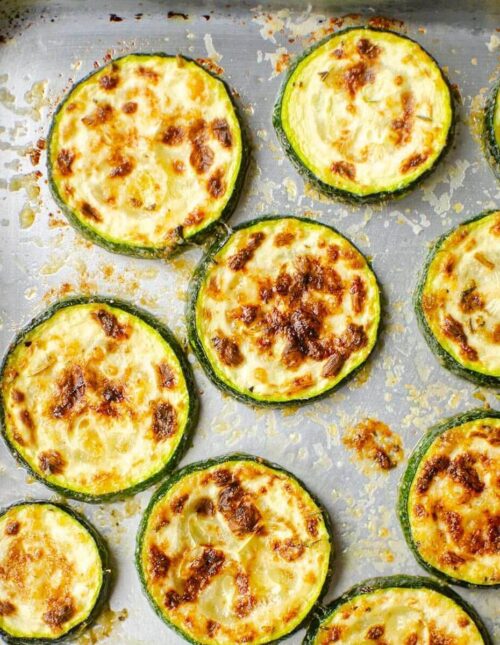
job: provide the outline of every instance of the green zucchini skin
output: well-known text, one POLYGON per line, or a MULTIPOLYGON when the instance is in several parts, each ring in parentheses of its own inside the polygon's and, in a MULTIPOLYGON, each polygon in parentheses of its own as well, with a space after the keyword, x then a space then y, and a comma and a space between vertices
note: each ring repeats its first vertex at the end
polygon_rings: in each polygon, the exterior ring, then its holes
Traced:
POLYGON ((38 504, 43 505, 50 505, 59 508, 83 526, 93 538, 96 543, 101 562, 102 576, 102 585, 96 602, 88 617, 82 622, 76 625, 65 634, 56 639, 36 638, 29 639, 11 636, 4 630, 0 628, 0 635, 4 641, 10 645, 48 645, 65 642, 76 638, 96 620, 104 607, 109 594, 113 576, 111 566, 109 550, 104 538, 84 516, 69 506, 56 502, 38 499, 34 500, 19 501, 1 509, 0 516, 4 515, 7 511, 18 506, 38 504))
POLYGON ((431 174, 450 149, 454 140, 456 124, 456 108, 453 91, 447 78, 435 58, 416 41, 408 36, 389 30, 365 26, 356 26, 346 28, 335 32, 311 46, 298 56, 289 69, 282 85, 273 111, 272 120, 277 137, 286 154, 293 165, 306 181, 323 194, 335 200, 355 205, 382 202, 392 199, 402 197, 415 188, 431 174), (450 106, 452 114, 451 124, 445 145, 432 166, 423 173, 413 182, 394 191, 383 191, 367 195, 359 195, 332 186, 319 179, 314 173, 303 164, 287 137, 283 127, 281 114, 284 95, 287 84, 298 65, 316 49, 328 42, 332 38, 350 31, 364 29, 367 33, 371 31, 392 33, 404 39, 414 42, 419 45, 439 68, 442 78, 447 86, 450 94, 450 106))
POLYGON ((495 114, 499 98, 500 84, 500 79, 494 85, 488 97, 485 108, 483 127, 483 139, 485 144, 488 160, 496 177, 500 180, 500 144, 495 135, 495 114))
POLYGON ((360 595, 371 593, 380 589, 385 589, 394 587, 414 589, 431 589, 449 598, 467 613, 477 628, 483 639, 485 645, 494 645, 485 626, 476 610, 447 585, 427 577, 400 574, 384 577, 379 577, 368 579, 352 587, 347 591, 328 605, 319 609, 313 616, 302 645, 313 645, 314 640, 321 625, 336 609, 360 595))
POLYGON ((323 505, 301 480, 281 466, 257 456, 245 453, 233 453, 186 465, 171 475, 154 493, 145 511, 140 523, 137 535, 135 557, 136 567, 143 590, 157 616, 170 628, 187 641, 195 645, 200 644, 167 619, 148 591, 143 569, 141 565, 141 554, 142 546, 149 516, 157 501, 163 497, 169 489, 185 476, 191 473, 229 462, 246 461, 252 461, 269 467, 283 473, 297 482, 310 496, 321 511, 322 517, 330 539, 330 559, 328 572, 315 606, 296 628, 281 638, 269 642, 275 644, 281 642, 302 628, 313 614, 327 591, 332 578, 335 555, 332 523, 328 513, 323 505))
MULTIPOLYGON (((230 88, 226 81, 188 56, 179 55, 183 60, 195 64, 208 74, 222 83, 234 109, 241 130, 242 152, 241 163, 231 196, 218 219, 188 239, 183 238, 182 230, 179 231, 179 240, 176 246, 168 248, 163 248, 131 245, 112 241, 105 238, 82 223, 71 208, 66 204, 61 195, 53 176, 53 168, 49 154, 47 160, 48 182, 53 199, 67 218, 69 222, 85 239, 104 248, 108 251, 118 254, 151 259, 159 258, 167 260, 192 247, 204 243, 219 228, 220 224, 230 218, 239 200, 250 159, 250 147, 248 135, 242 121, 241 112, 234 99, 230 88)), ((90 72, 79 81, 73 85, 67 96, 58 106, 53 116, 47 139, 47 148, 50 152, 57 116, 69 99, 70 91, 84 83, 102 69, 100 68, 90 72)), ((133 56, 157 56, 165 58, 177 58, 177 56, 160 52, 137 52, 133 56)), ((129 54, 112 59, 116 61, 126 58, 129 54)))
MULTIPOLYGON (((261 400, 252 398, 227 384, 216 374, 204 350, 196 328, 196 303, 206 270, 212 265, 213 258, 228 241, 234 232, 251 227, 261 221, 276 220, 283 219, 281 215, 265 215, 240 224, 230 229, 226 229, 217 237, 195 269, 189 285, 185 314, 187 325, 189 343, 198 360, 209 378, 220 390, 230 395, 243 403, 264 408, 277 408, 294 407, 318 401, 327 397, 355 376, 365 365, 377 345, 381 324, 381 319, 379 323, 377 341, 365 360, 344 378, 329 389, 315 396, 307 398, 276 402, 269 400, 261 400)), ((348 240, 353 247, 364 257, 375 278, 382 302, 382 289, 377 277, 371 266, 371 264, 352 241, 348 240)), ((319 224, 314 219, 287 215, 286 218, 293 219, 306 223, 319 224)), ((344 237, 337 229, 321 222, 323 226, 344 237)))
POLYGON ((495 410, 476 409, 448 418, 432 427, 422 438, 415 447, 409 459, 406 470, 401 479, 397 504, 397 513, 407 545, 417 561, 429 573, 440 578, 446 582, 472 589, 491 589, 500 588, 500 583, 492 585, 475 584, 449 575, 429 564, 421 555, 413 539, 408 509, 408 503, 411 487, 420 463, 435 440, 446 431, 469 422, 486 418, 500 418, 500 412, 495 410))
MULTIPOLYGON (((440 363, 448 370, 457 375, 481 386, 492 387, 498 387, 500 384, 500 377, 480 373, 464 367, 440 345, 429 326, 424 313, 422 303, 422 299, 427 273, 430 266, 443 244, 457 227, 439 237, 434 244, 426 259, 423 267, 420 273, 413 297, 413 303, 417 321, 420 330, 429 347, 440 363)), ((497 211, 494 209, 484 211, 478 215, 463 222, 459 226, 463 226, 481 219, 492 213, 497 211)))
POLYGON ((199 417, 199 399, 192 369, 183 352, 178 342, 170 330, 151 314, 122 299, 95 295, 69 297, 57 302, 35 318, 19 332, 9 347, 0 367, 0 381, 2 380, 9 356, 26 335, 36 327, 50 318, 59 310, 69 306, 92 303, 102 303, 117 307, 141 319, 156 330, 171 347, 182 368, 189 394, 189 412, 185 430, 181 439, 169 462, 159 471, 151 477, 129 488, 116 492, 98 495, 92 495, 68 489, 43 479, 18 452, 8 439, 6 431, 5 412, 3 396, 0 388, 0 431, 8 448, 15 459, 36 479, 48 487, 64 496, 80 501, 90 503, 99 503, 120 500, 143 490, 162 479, 173 470, 189 445, 199 417))

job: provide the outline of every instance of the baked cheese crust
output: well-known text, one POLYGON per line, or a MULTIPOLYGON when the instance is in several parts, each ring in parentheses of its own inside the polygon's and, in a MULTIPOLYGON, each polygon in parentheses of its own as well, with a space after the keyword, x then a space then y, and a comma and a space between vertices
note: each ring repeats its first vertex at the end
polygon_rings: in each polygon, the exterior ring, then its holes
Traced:
POLYGON ((378 590, 357 596, 340 606, 322 622, 318 631, 311 643, 315 645, 325 645, 338 642, 344 645, 369 645, 376 643, 387 645, 431 645, 435 644, 458 645, 483 645, 484 641, 478 629, 466 612, 448 597, 432 589, 392 587, 378 590))
POLYGON ((75 492, 93 496, 108 495, 126 490, 147 480, 166 466, 180 442, 187 424, 189 411, 189 395, 185 378, 176 354, 159 332, 137 316, 102 301, 63 307, 23 336, 7 358, 1 382, 7 440, 35 474, 49 483, 63 488, 70 495, 75 492))
POLYGON ((52 178, 60 199, 80 224, 103 239, 129 248, 171 250, 183 239, 189 239, 218 219, 230 199, 242 161, 242 139, 238 119, 225 85, 197 64, 182 57, 132 54, 111 62, 76 85, 65 99, 55 117, 51 133, 49 151, 52 178))
POLYGON ((433 166, 446 147, 452 125, 453 115, 452 99, 448 85, 438 65, 418 43, 394 33, 366 28, 354 28, 339 33, 315 48, 298 63, 287 81, 281 104, 281 125, 290 144, 303 165, 318 179, 328 186, 360 196, 394 192, 405 188, 433 166))
POLYGON ((30 639, 34 638, 57 639, 88 618, 97 601, 103 581, 102 563, 96 542, 84 526, 61 508, 48 503, 25 503, 9 508, 0 518, 0 628, 10 636, 30 639))
POLYGON ((330 538, 321 510, 293 476, 259 462, 243 458, 223 461, 215 465, 190 470, 155 500, 145 525, 139 555, 143 578, 148 592, 164 618, 187 637, 198 643, 234 644, 239 643, 267 643, 284 636, 300 624, 318 598, 328 573, 331 550, 330 538))
POLYGON ((437 436, 421 460, 415 473, 408 500, 408 514, 413 542, 421 556, 427 563, 451 577, 474 584, 491 585, 500 584, 500 456, 500 419, 492 418, 477 419, 450 429, 437 436))
POLYGON ((439 246, 427 268, 421 296, 421 306, 428 326, 439 344, 464 368, 490 376, 500 376, 500 211, 496 211, 481 218, 465 223, 450 233, 439 246))
POLYGON ((259 220, 234 232, 207 265, 196 298, 195 308, 196 330, 204 352, 217 377, 236 391, 259 401, 281 402, 311 398, 332 388, 365 360, 375 344, 380 314, 380 299, 376 278, 361 253, 346 239, 328 227, 311 221, 288 217, 259 220))

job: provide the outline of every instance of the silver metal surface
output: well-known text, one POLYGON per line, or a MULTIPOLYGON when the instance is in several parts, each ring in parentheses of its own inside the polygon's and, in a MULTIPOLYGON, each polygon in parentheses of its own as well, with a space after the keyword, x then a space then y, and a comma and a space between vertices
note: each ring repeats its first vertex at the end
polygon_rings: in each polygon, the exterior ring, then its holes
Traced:
MULTIPOLYGON (((500 206, 500 190, 477 142, 473 117, 490 82, 499 69, 500 39, 500 4, 460 2, 388 3, 372 6, 331 2, 293 11, 275 8, 273 15, 249 4, 168 4, 160 1, 126 2, 115 0, 16 2, 5 0, 0 5, 0 31, 6 38, 0 49, 0 349, 2 354, 17 330, 61 294, 88 291, 125 297, 145 307, 169 324, 182 341, 186 338, 183 310, 189 276, 202 252, 196 248, 169 264, 117 256, 87 243, 64 222, 47 190, 44 152, 38 166, 31 166, 28 149, 46 134, 54 106, 72 83, 109 57, 132 51, 163 51, 213 59, 236 92, 253 144, 253 159, 242 198, 231 222, 239 222, 263 213, 304 213, 336 226, 371 257, 385 296, 384 326, 377 349, 359 377, 322 402, 292 411, 253 410, 219 393, 193 361, 204 407, 192 447, 187 451, 182 464, 234 450, 257 453, 288 468, 305 481, 327 506, 334 524, 337 553, 335 572, 328 600, 366 577, 402 572, 423 573, 405 545, 394 511, 398 483, 405 463, 386 475, 370 472, 353 459, 340 440, 344 431, 364 417, 380 418, 402 437, 406 457, 426 428, 443 417, 481 405, 499 406, 496 394, 451 375, 438 365, 417 329, 410 299, 418 271, 434 237, 487 207, 500 206), (312 198, 279 147, 271 126, 271 112, 282 77, 275 68, 323 34, 329 18, 352 12, 362 12, 360 23, 380 13, 404 20, 403 30, 429 50, 445 69, 462 96, 455 145, 435 174, 413 193, 384 207, 349 207, 312 198), (189 16, 168 18, 168 11, 182 11, 189 16), (109 20, 112 12, 124 20, 109 20)), ((109 539, 117 575, 108 611, 84 642, 127 643, 178 643, 182 640, 160 622, 141 593, 133 562, 135 534, 140 515, 151 494, 151 490, 122 503, 97 506, 76 504, 109 539)), ((27 497, 54 497, 43 485, 32 482, 0 444, 0 505, 27 497)), ((500 643, 499 592, 457 590, 480 611, 496 640, 500 643)), ((302 632, 288 642, 301 643, 302 632)))

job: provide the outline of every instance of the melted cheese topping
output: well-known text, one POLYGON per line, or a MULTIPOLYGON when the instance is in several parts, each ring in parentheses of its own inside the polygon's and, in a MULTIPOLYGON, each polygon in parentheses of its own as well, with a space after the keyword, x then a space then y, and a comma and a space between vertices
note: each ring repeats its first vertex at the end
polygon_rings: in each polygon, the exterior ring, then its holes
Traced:
POLYGON ((368 195, 385 191, 394 191, 411 183, 432 166, 444 149, 452 121, 451 95, 437 63, 416 43, 391 32, 380 32, 367 29, 354 29, 334 36, 299 63, 287 82, 282 104, 282 124, 287 137, 303 164, 328 185, 360 195, 368 195))
POLYGON ((408 511, 413 540, 425 561, 449 576, 477 584, 487 585, 500 583, 500 479, 500 419, 486 418, 467 423, 444 432, 433 443, 419 464, 411 487, 408 504, 408 511))
POLYGON ((156 502, 148 519, 141 551, 141 562, 148 591, 167 620, 196 642, 225 644, 244 643, 266 643, 288 634, 301 622, 316 600, 323 586, 328 571, 331 548, 329 537, 320 509, 294 478, 262 464, 244 460, 230 461, 185 475, 156 502))
POLYGON ((73 491, 96 495, 115 493, 144 481, 163 468, 169 461, 183 435, 188 416, 189 396, 180 364, 172 349, 159 333, 139 318, 118 308, 99 303, 66 306, 28 333, 9 356, 2 379, 2 392, 5 404, 7 439, 35 472, 49 482, 73 491))
POLYGON ((92 536, 80 523, 60 508, 47 504, 25 504, 9 509, 0 519, 0 627, 13 637, 54 639, 59 638, 88 617, 97 600, 102 583, 102 565, 97 546, 92 536))
POLYGON ((283 401, 313 397, 329 389, 344 378, 367 358, 376 340, 380 311, 379 292, 375 277, 364 258, 345 238, 323 225, 290 218, 262 221, 236 232, 231 236, 209 266, 199 290, 196 305, 196 325, 203 349, 218 377, 240 392, 259 400, 283 401), (238 259, 260 239, 260 243, 243 267, 238 270, 238 259), (241 360, 225 351, 224 345, 218 339, 228 339, 237 347, 241 360), (352 330, 359 336, 357 341, 352 339, 352 330))
POLYGON ((441 346, 462 366, 484 374, 500 376, 500 210, 478 220, 461 226, 454 230, 440 246, 428 268, 422 295, 422 309, 429 327, 441 346))
POLYGON ((484 642, 476 626, 465 611, 449 598, 434 590, 418 588, 414 589, 393 587, 379 590, 358 596, 340 606, 328 617, 322 623, 314 640, 314 645, 325 645, 337 641, 345 645, 372 645, 377 642, 386 645, 431 645, 441 643, 448 645, 483 645, 484 642))
POLYGON ((188 238, 218 219, 231 196, 241 163, 242 151, 241 133, 236 113, 223 83, 194 63, 178 57, 128 55, 106 66, 75 86, 66 99, 56 117, 50 145, 50 155, 53 177, 61 198, 82 224, 109 240, 139 247, 169 248, 179 241, 179 235, 188 238))

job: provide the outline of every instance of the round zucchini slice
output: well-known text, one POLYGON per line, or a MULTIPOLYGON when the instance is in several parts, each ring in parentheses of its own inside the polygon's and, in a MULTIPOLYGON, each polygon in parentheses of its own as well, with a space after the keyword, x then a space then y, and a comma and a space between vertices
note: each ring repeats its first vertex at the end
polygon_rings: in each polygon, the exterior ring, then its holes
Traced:
POLYGON ((49 136, 48 170, 53 196, 72 224, 87 238, 111 251, 138 256, 167 257, 189 241, 196 241, 219 220, 228 216, 235 205, 242 182, 247 157, 237 112, 225 83, 191 60, 181 56, 131 54, 115 60, 87 76, 73 87, 55 113, 49 136))
POLYGON ((451 589, 428 578, 402 575, 395 575, 389 577, 373 578, 353 587, 319 613, 311 623, 304 640, 304 645, 325 645, 338 642, 344 645, 368 645, 374 643, 389 645, 451 644, 456 645, 493 645, 488 632, 475 610, 451 589))
POLYGON ((399 516, 407 542, 420 564, 433 574, 440 576, 452 583, 472 587, 481 586, 500 587, 500 510, 498 476, 500 469, 500 413, 490 410, 475 410, 451 418, 435 426, 423 438, 413 452, 402 480, 399 502, 399 516))
POLYGON ((500 179, 500 102, 499 98, 500 84, 499 80, 495 85, 488 98, 485 112, 484 135, 487 150, 490 162, 497 177, 500 179))
POLYGON ((345 238, 332 228, 311 220, 294 217, 268 217, 251 221, 235 228, 229 235, 215 243, 197 269, 192 280, 188 308, 188 330, 192 347, 208 374, 217 385, 247 403, 282 405, 306 402, 327 394, 366 360, 376 341, 380 315, 380 294, 376 278, 363 255, 345 238))
POLYGON ((4 510, 0 516, 0 634, 6 643, 29 643, 46 644, 76 637, 94 620, 107 596, 110 574, 107 552, 104 542, 93 528, 81 517, 67 507, 52 503, 39 501, 19 503, 4 510))
POLYGON ((415 294, 415 306, 417 317, 425 338, 431 349, 446 367, 457 374, 481 385, 499 385, 500 378, 500 211, 488 211, 464 223, 440 238, 436 243, 427 260, 415 294))
POLYGON ((453 101, 449 85, 437 63, 419 44, 408 38, 389 31, 362 27, 341 30, 307 51, 293 65, 285 81, 274 111, 274 126, 286 152, 309 181, 327 195, 357 202, 385 199, 403 193, 432 171, 451 143, 454 117, 453 101))
POLYGON ((9 350, 0 373, 0 407, 4 436, 12 452, 33 475, 64 495, 90 502, 122 497, 144 489, 171 469, 183 450, 196 419, 198 404, 190 368, 171 333, 152 316, 122 301, 97 297, 70 299, 57 303, 20 333, 9 350))
POLYGON ((136 560, 142 584, 157 614, 171 627, 191 642, 198 644, 219 644, 248 643, 253 645, 274 642, 288 635, 299 627, 327 586, 331 571, 332 549, 331 530, 328 517, 320 505, 295 477, 280 467, 250 455, 236 454, 186 466, 165 482, 155 494, 143 518, 138 534, 136 560))

